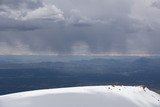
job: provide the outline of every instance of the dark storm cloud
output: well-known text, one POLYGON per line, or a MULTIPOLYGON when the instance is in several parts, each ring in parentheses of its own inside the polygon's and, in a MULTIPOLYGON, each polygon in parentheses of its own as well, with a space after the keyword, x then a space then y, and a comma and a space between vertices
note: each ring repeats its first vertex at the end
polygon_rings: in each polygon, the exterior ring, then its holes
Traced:
MULTIPOLYGON (((115 0, 102 0, 100 1, 96 0, 90 1, 92 0, 61 0, 63 1, 55 0, 54 1, 48 0, 4 0, 0 2, 0 43, 6 46, 5 48, 12 49, 9 47, 17 47, 26 49, 34 53, 51 53, 68 54, 72 54, 79 53, 79 51, 86 52, 87 54, 91 53, 98 54, 114 53, 125 54, 160 54, 160 35, 159 28, 160 24, 159 15, 155 11, 152 5, 153 1, 143 2, 143 0, 121 0, 123 1, 115 0), (148 10, 154 15, 147 16, 148 10), (150 6, 145 11, 145 6, 150 6)), ((1 45, 0 49, 3 48, 1 45)))
POLYGON ((10 19, 7 19, 7 20, 3 18, 0 18, 1 22, 0 20, 0 31, 30 31, 38 29, 39 29, 41 28, 33 24, 28 22, 29 21, 25 22, 21 22, 10 19))

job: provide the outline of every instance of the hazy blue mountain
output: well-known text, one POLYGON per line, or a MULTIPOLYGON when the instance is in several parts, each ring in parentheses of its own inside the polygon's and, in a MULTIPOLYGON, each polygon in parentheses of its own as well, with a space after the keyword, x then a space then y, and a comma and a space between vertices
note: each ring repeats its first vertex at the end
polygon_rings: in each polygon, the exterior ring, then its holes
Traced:
MULTIPOLYGON (((48 88, 69 87, 77 86, 94 85, 114 84, 133 85, 145 85, 153 89, 160 90, 160 63, 160 57, 100 57, 91 57, 93 58, 83 57, 82 59, 76 58, 73 60, 67 60, 69 61, 63 60, 51 61, 46 59, 42 61, 41 60, 35 61, 37 59, 37 55, 34 59, 34 56, 27 56, 32 61, 23 62, 23 58, 17 61, 18 60, 13 61, 9 61, 10 57, 7 61, 1 60, 0 65, 0 94, 4 94, 22 91, 40 89, 48 88)), ((45 59, 45 55, 41 58, 38 56, 40 59, 45 59)))

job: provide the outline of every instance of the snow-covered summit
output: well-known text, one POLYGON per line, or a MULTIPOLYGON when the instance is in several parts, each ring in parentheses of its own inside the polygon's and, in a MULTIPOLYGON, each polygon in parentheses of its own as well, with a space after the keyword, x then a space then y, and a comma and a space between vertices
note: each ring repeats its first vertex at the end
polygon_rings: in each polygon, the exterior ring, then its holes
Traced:
POLYGON ((0 96, 0 107, 160 107, 160 95, 156 93, 151 91, 147 88, 140 86, 89 86, 87 87, 83 87, 65 88, 55 89, 41 90, 25 92, 18 93, 0 96))

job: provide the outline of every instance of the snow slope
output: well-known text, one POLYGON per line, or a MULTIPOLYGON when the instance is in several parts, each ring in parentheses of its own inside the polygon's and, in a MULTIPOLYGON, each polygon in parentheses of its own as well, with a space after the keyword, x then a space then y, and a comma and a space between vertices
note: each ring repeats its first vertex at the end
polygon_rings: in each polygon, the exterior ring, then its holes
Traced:
POLYGON ((145 88, 138 86, 90 86, 89 87, 85 87, 65 88, 55 89, 41 90, 25 92, 0 96, 0 107, 160 107, 160 95, 155 93, 151 91, 147 88, 145 88))

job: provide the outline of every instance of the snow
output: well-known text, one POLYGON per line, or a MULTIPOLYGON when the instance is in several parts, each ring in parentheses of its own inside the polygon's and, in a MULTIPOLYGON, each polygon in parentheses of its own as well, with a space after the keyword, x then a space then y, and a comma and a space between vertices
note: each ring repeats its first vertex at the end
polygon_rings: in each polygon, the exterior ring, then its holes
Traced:
POLYGON ((111 86, 93 86, 83 87, 65 88, 55 89, 41 90, 24 92, 0 96, 0 107, 160 107, 160 95, 146 88, 139 86, 113 86, 109 85, 111 86))

